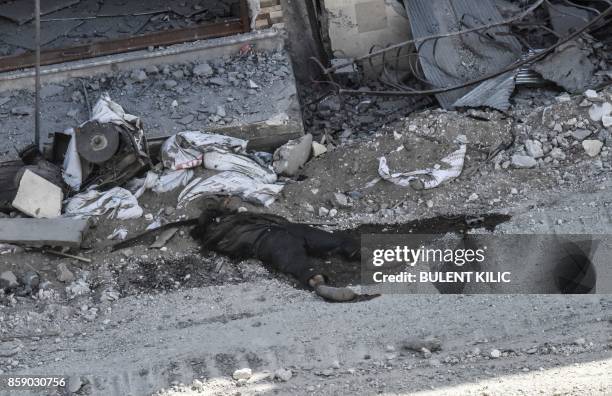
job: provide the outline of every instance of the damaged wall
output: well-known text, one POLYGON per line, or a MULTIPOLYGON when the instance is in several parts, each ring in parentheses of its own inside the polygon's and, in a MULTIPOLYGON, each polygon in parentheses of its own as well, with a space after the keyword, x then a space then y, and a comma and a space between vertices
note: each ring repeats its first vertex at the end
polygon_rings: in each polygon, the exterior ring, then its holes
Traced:
MULTIPOLYGON (((321 9, 322 31, 328 34, 326 45, 328 53, 340 58, 352 58, 360 56, 369 52, 373 46, 382 47, 411 39, 410 25, 402 5, 397 0, 320 0, 323 5, 321 9)), ((366 69, 365 73, 372 76, 375 71, 366 69)), ((380 60, 376 59, 375 64, 380 64, 380 60)))

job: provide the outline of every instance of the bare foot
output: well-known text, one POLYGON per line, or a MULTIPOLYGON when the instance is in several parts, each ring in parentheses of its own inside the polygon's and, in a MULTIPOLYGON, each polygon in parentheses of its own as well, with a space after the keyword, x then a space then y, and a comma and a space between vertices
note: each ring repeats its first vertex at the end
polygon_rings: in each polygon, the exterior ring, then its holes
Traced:
POLYGON ((354 300, 357 296, 355 292, 349 288, 344 287, 342 288, 329 286, 325 285, 325 281, 322 275, 316 275, 309 279, 309 285, 315 290, 316 294, 325 299, 336 302, 345 302, 354 300))

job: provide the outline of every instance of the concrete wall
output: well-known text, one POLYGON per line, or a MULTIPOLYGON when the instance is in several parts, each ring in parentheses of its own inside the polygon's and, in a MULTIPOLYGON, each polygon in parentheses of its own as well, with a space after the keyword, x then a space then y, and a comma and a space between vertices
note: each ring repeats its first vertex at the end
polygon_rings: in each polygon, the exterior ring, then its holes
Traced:
MULTIPOLYGON (((398 2, 394 0, 323 0, 327 30, 329 38, 329 48, 336 57, 347 57, 351 58, 366 54, 370 51, 372 46, 384 46, 411 39, 411 35, 409 22, 398 2)), ((366 69, 367 75, 372 75, 374 71, 366 69)))

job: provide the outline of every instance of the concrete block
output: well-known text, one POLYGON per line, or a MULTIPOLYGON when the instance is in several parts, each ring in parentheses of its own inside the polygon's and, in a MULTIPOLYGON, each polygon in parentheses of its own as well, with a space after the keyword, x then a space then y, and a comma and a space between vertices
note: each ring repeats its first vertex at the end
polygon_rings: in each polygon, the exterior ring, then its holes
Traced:
POLYGON ((23 213, 36 218, 54 218, 61 216, 61 206, 63 198, 63 193, 61 188, 33 172, 26 169, 21 178, 16 196, 12 203, 12 206, 23 213))

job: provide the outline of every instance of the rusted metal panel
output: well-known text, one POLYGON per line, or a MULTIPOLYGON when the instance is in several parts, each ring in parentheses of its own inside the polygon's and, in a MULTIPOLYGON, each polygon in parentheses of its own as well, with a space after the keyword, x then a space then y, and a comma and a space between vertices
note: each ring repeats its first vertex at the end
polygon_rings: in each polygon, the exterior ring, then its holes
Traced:
MULTIPOLYGON (((251 29, 248 23, 244 23, 242 18, 233 18, 222 22, 207 24, 189 28, 158 32, 131 37, 103 41, 91 44, 60 49, 45 50, 41 52, 41 65, 47 65, 132 51, 145 49, 151 46, 163 46, 192 41, 221 37, 247 32, 251 29)), ((27 53, 22 55, 10 56, 0 58, 0 72, 15 70, 35 66, 35 53, 27 53)))
MULTIPOLYGON (((417 46, 420 63, 426 78, 436 89, 460 84, 502 69, 521 58, 522 48, 518 40, 510 35, 509 29, 505 26, 498 26, 488 30, 423 42, 417 46)), ((416 39, 434 34, 442 34, 497 22, 503 20, 493 0, 404 0, 414 38, 416 39)), ((437 94, 436 98, 444 108, 451 109, 459 105, 488 106, 505 110, 509 105, 507 100, 514 86, 514 81, 504 75, 497 81, 504 86, 499 95, 490 96, 493 87, 489 81, 482 86, 476 85, 437 94)))

